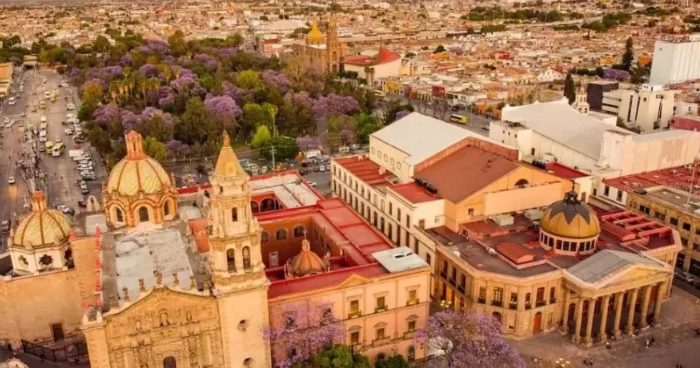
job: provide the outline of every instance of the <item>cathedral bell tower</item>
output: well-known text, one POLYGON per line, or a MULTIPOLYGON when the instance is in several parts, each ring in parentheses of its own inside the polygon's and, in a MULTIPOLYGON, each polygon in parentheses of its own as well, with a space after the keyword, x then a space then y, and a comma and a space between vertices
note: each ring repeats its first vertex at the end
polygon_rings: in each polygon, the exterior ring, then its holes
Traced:
POLYGON ((223 138, 223 145, 218 158, 213 175, 209 178, 212 185, 210 192, 210 209, 208 221, 209 229, 209 241, 212 249, 209 259, 213 286, 216 294, 243 289, 247 289, 263 286, 267 287, 269 283, 264 273, 264 266, 261 253, 261 231, 257 219, 253 216, 250 204, 251 197, 247 174, 242 168, 231 146, 228 134, 224 131, 223 138))
POLYGON ((328 26, 326 37, 327 67, 325 71, 327 73, 331 72, 336 73, 341 70, 341 61, 344 56, 342 45, 338 37, 338 27, 335 19, 331 16, 328 26))
POLYGON ((212 294, 217 299, 222 333, 225 367, 253 367, 268 368, 272 366, 271 361, 269 341, 261 337, 261 331, 269 325, 268 302, 268 287, 270 283, 265 274, 261 251, 261 229, 251 210, 251 191, 248 181, 248 176, 242 168, 231 146, 228 134, 223 132, 223 144, 213 174, 209 177, 212 187, 210 191, 210 208, 208 220, 208 239, 210 244, 209 263, 210 275, 213 283, 212 294))

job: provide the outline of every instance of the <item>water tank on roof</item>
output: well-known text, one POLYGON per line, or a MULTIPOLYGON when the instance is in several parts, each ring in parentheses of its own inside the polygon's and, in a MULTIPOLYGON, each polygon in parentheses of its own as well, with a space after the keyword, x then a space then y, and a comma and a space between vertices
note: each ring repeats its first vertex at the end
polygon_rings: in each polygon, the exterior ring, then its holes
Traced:
POLYGON ((524 216, 527 218, 532 221, 537 221, 541 219, 543 215, 543 211, 538 209, 529 209, 524 211, 524 216))

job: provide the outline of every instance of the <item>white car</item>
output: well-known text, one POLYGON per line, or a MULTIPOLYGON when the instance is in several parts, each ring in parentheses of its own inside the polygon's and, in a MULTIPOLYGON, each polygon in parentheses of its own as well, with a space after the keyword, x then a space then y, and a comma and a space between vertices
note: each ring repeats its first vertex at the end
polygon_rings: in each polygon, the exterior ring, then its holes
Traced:
POLYGON ((70 136, 71 135, 73 134, 73 130, 71 129, 65 129, 64 132, 65 134, 70 136))
POLYGON ((66 115, 67 120, 71 120, 76 118, 75 114, 70 113, 66 115))
POLYGON ((10 176, 8 179, 8 183, 11 184, 15 184, 15 178, 14 176, 10 176))
POLYGON ((41 142, 39 143, 44 143, 48 140, 47 139, 46 137, 40 137, 39 141, 41 142))
POLYGON ((9 117, 5 117, 3 120, 4 123, 9 123, 10 121, 9 117))
POLYGON ((56 143, 61 143, 62 141, 63 140, 59 137, 56 137, 55 140, 56 143))

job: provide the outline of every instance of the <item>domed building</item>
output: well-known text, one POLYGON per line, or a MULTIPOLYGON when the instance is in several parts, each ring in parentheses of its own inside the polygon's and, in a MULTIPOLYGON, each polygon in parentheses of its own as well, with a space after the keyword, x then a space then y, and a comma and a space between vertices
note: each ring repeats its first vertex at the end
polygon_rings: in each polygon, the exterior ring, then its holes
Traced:
POLYGON ((108 181, 103 184, 103 192, 107 224, 112 228, 134 227, 142 223, 160 224, 177 216, 177 191, 174 181, 158 162, 144 153, 142 136, 138 132, 132 131, 126 135, 127 155, 112 169, 108 181))
POLYGON ((577 193, 573 190, 565 194, 565 199, 554 203, 546 209, 540 222, 540 242, 547 249, 563 255, 587 255, 595 252, 601 229, 597 215, 587 204, 580 201, 577 197, 577 193))
POLYGON ((310 242, 305 238, 302 242, 302 248, 300 253, 289 260, 285 266, 285 277, 288 279, 296 278, 326 272, 330 269, 330 263, 327 258, 323 259, 320 257, 310 249, 310 242))
POLYGON ((34 274, 45 271, 62 269, 66 267, 72 267, 72 263, 69 240, 71 235, 71 228, 69 220, 59 211, 48 209, 44 192, 35 192, 32 196, 32 212, 25 216, 11 232, 9 239, 9 246, 15 273, 20 274, 34 274))

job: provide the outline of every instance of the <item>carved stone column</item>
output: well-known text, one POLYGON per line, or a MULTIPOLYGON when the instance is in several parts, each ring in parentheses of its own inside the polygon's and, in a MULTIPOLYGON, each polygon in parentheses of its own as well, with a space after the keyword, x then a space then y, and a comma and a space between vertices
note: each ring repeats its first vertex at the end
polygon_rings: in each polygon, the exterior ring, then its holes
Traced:
POLYGON ((647 326, 647 316, 650 299, 651 292, 653 285, 647 285, 644 290, 644 291, 641 308, 641 317, 640 328, 643 328, 647 326))
POLYGON ((630 300, 629 307, 627 322, 627 334, 631 336, 634 334, 634 320, 636 307, 636 303, 639 291, 639 288, 635 288, 632 292, 630 300))
POLYGON ((665 295, 668 283, 668 281, 665 281, 658 284, 658 288, 656 298, 654 309, 654 317, 653 315, 654 324, 658 326, 661 324, 661 305, 665 295))
POLYGON ((624 298, 625 292, 618 292, 615 297, 615 312, 613 332, 615 337, 619 338, 621 334, 620 324, 621 320, 621 315, 622 309, 624 302, 624 298))
MULTIPOLYGON (((562 326, 565 332, 568 333, 569 313, 570 295, 570 291, 566 289, 564 291, 565 295, 564 302, 564 312, 562 320, 562 326)), ((524 305, 524 300, 523 303, 524 305)))
POLYGON ((608 313, 610 299, 610 295, 605 295, 602 300, 601 310, 602 310, 599 335, 600 335, 601 342, 607 341, 607 334, 606 329, 608 313))
POLYGON ((576 311, 575 330, 572 340, 577 343, 580 341, 581 328, 583 311, 583 306, 584 300, 583 298, 579 298, 576 311))
POLYGON ((594 314, 596 302, 597 299, 593 298, 588 300, 587 322, 586 329, 586 334, 583 342, 587 345, 592 345, 593 340, 592 339, 592 334, 594 314))

